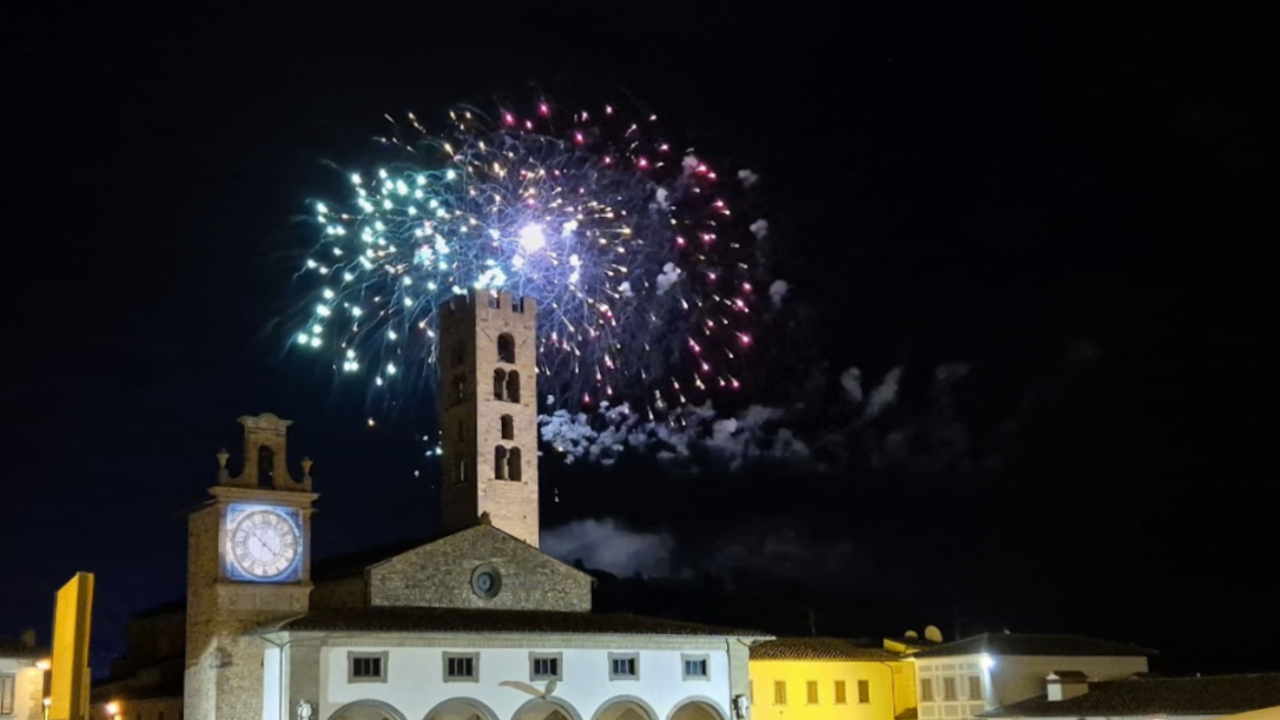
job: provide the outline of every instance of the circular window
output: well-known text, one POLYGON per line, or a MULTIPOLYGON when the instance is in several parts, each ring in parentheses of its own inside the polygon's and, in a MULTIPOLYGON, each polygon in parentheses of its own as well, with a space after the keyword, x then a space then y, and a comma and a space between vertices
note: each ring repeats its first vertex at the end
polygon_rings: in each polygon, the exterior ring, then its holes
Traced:
POLYGON ((496 567, 489 565, 481 565, 474 570, 471 579, 472 590, 478 596, 484 599, 491 599, 497 596, 501 589, 501 577, 496 567))

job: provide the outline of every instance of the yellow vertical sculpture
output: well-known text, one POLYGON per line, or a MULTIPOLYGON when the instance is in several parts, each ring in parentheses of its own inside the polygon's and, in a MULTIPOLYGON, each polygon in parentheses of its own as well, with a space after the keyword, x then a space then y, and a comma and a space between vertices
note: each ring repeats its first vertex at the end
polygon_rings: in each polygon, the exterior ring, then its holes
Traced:
POLYGON ((88 667, 91 613, 93 597, 94 577, 91 573, 80 572, 58 591, 57 596, 52 656, 50 720, 88 720, 89 685, 90 676, 88 667))

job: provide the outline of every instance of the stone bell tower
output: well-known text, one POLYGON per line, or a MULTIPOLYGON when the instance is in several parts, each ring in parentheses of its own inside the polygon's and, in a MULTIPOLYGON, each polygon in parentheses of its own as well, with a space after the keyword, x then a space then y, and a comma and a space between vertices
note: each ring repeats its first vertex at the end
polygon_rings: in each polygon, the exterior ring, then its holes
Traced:
POLYGON ((442 529, 448 533, 475 525, 485 513, 492 525, 536 547, 539 543, 536 377, 536 302, 530 298, 516 298, 506 293, 476 292, 455 298, 440 314, 440 364, 439 413, 442 437, 442 529))
POLYGON ((311 504, 318 496, 311 492, 310 459, 301 460, 302 478, 294 481, 287 463, 286 430, 292 423, 269 413, 238 418, 245 431, 240 475, 233 476, 226 465, 231 455, 224 450, 218 453, 217 484, 208 491, 213 497, 189 516, 189 543, 184 714, 188 720, 260 720, 263 710, 264 641, 246 633, 269 622, 306 613, 311 589, 310 574, 311 504))

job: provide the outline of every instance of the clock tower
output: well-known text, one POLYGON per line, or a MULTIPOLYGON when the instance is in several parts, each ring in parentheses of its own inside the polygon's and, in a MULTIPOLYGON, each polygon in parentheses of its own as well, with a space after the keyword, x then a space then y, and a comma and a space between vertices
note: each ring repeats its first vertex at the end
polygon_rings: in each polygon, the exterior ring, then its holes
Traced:
POLYGON ((239 476, 233 476, 226 466, 230 456, 225 450, 218 453, 217 484, 209 490, 212 498, 190 515, 184 710, 188 720, 258 720, 262 714, 264 641, 245 633, 270 621, 306 613, 309 603, 311 506, 317 495, 311 492, 310 459, 301 460, 302 478, 294 481, 289 470, 286 452, 286 430, 292 423, 269 413, 238 418, 244 429, 244 449, 239 476))

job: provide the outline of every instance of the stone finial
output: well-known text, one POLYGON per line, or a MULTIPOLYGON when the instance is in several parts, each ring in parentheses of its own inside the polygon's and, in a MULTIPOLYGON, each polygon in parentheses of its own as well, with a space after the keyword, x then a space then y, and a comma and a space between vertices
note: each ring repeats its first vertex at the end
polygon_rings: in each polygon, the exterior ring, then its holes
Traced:
POLYGON ((216 455, 219 464, 218 479, 221 481, 228 479, 229 475, 226 465, 229 458, 229 454, 225 448, 221 448, 216 455))
POLYGON ((480 514, 479 519, 479 523, 485 525, 492 525, 491 517, 489 512, 485 511, 480 514))
POLYGON ((310 471, 314 463, 308 456, 304 456, 300 462, 303 472, 303 481, 306 482, 311 480, 310 471))

